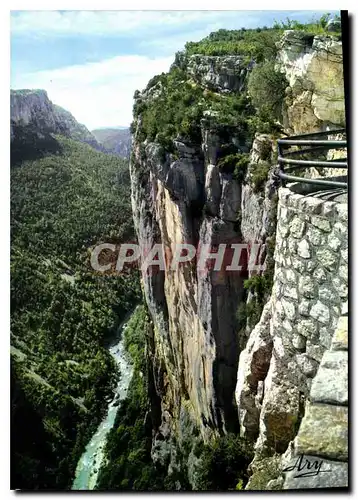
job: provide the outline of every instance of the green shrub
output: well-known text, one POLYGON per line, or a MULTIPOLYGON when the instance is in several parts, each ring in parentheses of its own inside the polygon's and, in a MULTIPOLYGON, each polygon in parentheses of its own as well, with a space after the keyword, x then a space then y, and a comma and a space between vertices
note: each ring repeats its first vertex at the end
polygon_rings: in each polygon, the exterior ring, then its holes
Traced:
POLYGON ((235 489, 236 491, 240 491, 244 489, 243 486, 243 480, 239 480, 237 484, 236 485, 235 489))
POLYGON ((275 43, 279 38, 281 32, 280 29, 269 29, 265 30, 257 29, 243 29, 237 30, 228 30, 222 29, 212 33, 201 41, 197 42, 188 42, 185 46, 187 55, 200 54, 212 56, 220 56, 228 54, 236 54, 241 55, 245 58, 247 63, 252 59, 259 61, 275 57, 277 51, 275 43))
POLYGON ((238 327, 238 331, 244 330, 246 328, 247 318, 247 313, 246 302, 241 302, 238 307, 236 314, 236 318, 238 327))
POLYGON ((238 155, 238 159, 235 167, 233 177, 239 182, 243 182, 245 178, 250 159, 250 157, 249 153, 242 153, 238 155))
POLYGON ((248 326, 251 327, 255 326, 260 319, 263 307, 271 293, 273 281, 273 272, 270 267, 270 271, 262 275, 255 275, 244 281, 244 289, 251 292, 253 295, 249 303, 241 302, 236 313, 239 329, 243 329, 246 325, 246 321, 248 322, 248 326))
POLYGON ((286 79, 283 74, 276 71, 275 68, 275 61, 266 61, 253 68, 248 80, 248 91, 254 106, 264 115, 272 119, 281 119, 282 111, 282 105, 285 95, 285 90, 288 84, 286 79))
POLYGON ((244 281, 244 288, 256 294, 257 297, 261 299, 266 295, 270 293, 271 289, 272 283, 270 283, 265 275, 255 275, 250 278, 244 281))
POLYGON ((256 193, 262 192, 266 183, 268 179, 268 174, 270 170, 271 166, 268 162, 263 162, 254 166, 251 172, 251 182, 253 187, 253 191, 256 193))
POLYGON ((193 449, 193 453, 197 458, 201 456, 205 449, 205 445, 203 441, 201 440, 200 440, 196 442, 193 449))
POLYGON ((248 442, 236 435, 232 434, 218 438, 213 442, 204 446, 204 450, 201 456, 197 471, 197 482, 199 490, 210 491, 224 491, 235 488, 237 484, 241 479, 245 484, 248 478, 247 469, 253 457, 252 447, 248 442))
POLYGON ((281 455, 274 455, 274 456, 263 459, 256 463, 255 469, 250 479, 250 483, 249 490, 266 491, 266 487, 269 481, 273 479, 277 479, 280 475, 282 470, 281 465, 281 455))
POLYGON ((276 29, 280 31, 289 30, 296 30, 303 31, 310 34, 315 35, 328 35, 336 37, 341 37, 341 30, 335 32, 329 31, 328 33, 327 28, 328 22, 331 18, 335 21, 340 21, 340 15, 335 15, 333 16, 329 13, 325 13, 318 19, 312 19, 311 22, 304 24, 292 19, 286 18, 285 21, 275 22, 273 26, 276 29))
POLYGON ((217 164, 220 171, 229 174, 233 174, 233 177, 240 182, 244 180, 246 173, 247 167, 249 163, 249 153, 237 153, 235 154, 230 154, 220 159, 217 164))

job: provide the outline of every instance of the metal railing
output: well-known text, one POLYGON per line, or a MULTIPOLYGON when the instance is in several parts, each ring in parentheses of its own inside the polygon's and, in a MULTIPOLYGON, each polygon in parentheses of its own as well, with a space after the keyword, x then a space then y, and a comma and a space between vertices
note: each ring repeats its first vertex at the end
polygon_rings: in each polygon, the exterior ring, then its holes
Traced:
POLYGON ((287 172, 298 169, 305 169, 310 167, 321 168, 348 169, 347 152, 347 142, 345 138, 341 140, 331 140, 328 136, 341 136, 345 137, 346 132, 344 128, 337 130, 327 131, 307 134, 289 137, 277 140, 278 162, 278 167, 274 173, 274 177, 284 183, 288 181, 293 182, 302 182, 322 186, 342 188, 348 188, 348 183, 319 178, 309 178, 291 175, 287 172), (327 152, 334 150, 345 150, 345 157, 337 159, 327 159, 327 152))

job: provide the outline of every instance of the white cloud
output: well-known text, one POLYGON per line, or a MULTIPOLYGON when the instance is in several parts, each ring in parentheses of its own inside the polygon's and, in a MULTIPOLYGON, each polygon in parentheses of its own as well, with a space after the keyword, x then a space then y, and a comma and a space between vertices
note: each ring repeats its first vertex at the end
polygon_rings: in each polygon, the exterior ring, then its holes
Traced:
POLYGON ((21 11, 11 14, 11 34, 27 34, 31 33, 37 35, 45 34, 58 35, 106 35, 135 34, 135 30, 140 30, 141 33, 154 30, 159 31, 196 24, 214 23, 223 19, 231 20, 234 13, 222 11, 62 11, 21 11))
POLYGON ((133 94, 136 89, 144 89, 149 79, 156 74, 168 71, 173 59, 172 57, 158 58, 152 58, 136 55, 134 56, 120 56, 99 62, 73 66, 52 70, 19 75, 14 79, 12 88, 39 88, 47 90, 50 100, 71 112, 80 123, 84 123, 89 129, 105 126, 129 125, 132 119, 133 94))
MULTIPOLYGON (((11 15, 11 33, 16 35, 29 34, 39 36, 48 34, 52 36, 67 35, 87 35, 96 36, 100 35, 117 36, 128 34, 132 36, 147 34, 156 34, 179 28, 183 31, 203 28, 209 24, 221 26, 224 22, 226 28, 229 24, 234 28, 257 26, 259 21, 272 13, 279 18, 288 16, 293 19, 312 16, 315 12, 309 11, 232 10, 185 10, 181 11, 171 10, 132 11, 126 10, 92 10, 63 11, 47 10, 25 11, 13 11, 11 15)), ((205 8, 210 8, 209 3, 205 8)), ((222 8, 219 4, 217 7, 222 8)))

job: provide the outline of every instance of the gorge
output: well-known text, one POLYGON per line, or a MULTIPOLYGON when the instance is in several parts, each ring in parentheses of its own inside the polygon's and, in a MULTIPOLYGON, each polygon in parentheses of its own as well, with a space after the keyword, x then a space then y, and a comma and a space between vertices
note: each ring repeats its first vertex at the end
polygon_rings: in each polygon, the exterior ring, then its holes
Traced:
MULTIPOLYGON (((41 91, 25 91, 12 100, 12 140, 15 160, 22 153, 17 138, 33 145, 27 134, 42 130, 36 140, 42 141, 44 128, 49 140, 34 171, 31 154, 25 163, 16 163, 18 183, 20 168, 28 169, 29 190, 38 188, 34 179, 38 174, 45 184, 65 152, 68 159, 58 181, 70 186, 68 206, 71 248, 60 252, 54 245, 51 255, 65 262, 60 271, 75 277, 81 311, 84 333, 78 332, 74 349, 70 336, 79 315, 72 314, 70 328, 58 330, 65 347, 57 347, 62 356, 55 355, 52 336, 38 352, 33 335, 25 333, 21 321, 39 329, 36 314, 25 320, 18 304, 13 341, 13 355, 21 370, 18 375, 20 381, 35 373, 49 383, 54 394, 61 366, 76 374, 76 386, 64 378, 59 392, 85 408, 73 419, 76 423, 53 462, 53 477, 59 477, 57 463, 62 463, 60 488, 151 491, 172 490, 259 490, 338 487, 348 486, 348 347, 347 314, 348 288, 348 208, 346 191, 323 190, 303 182, 305 177, 337 177, 341 172, 302 168, 302 181, 280 186, 272 176, 277 165, 276 140, 288 135, 327 131, 335 138, 335 130, 346 127, 341 30, 314 25, 294 27, 283 24, 269 28, 215 32, 200 42, 187 42, 185 50, 176 54, 169 72, 152 77, 144 91, 135 91, 130 162, 108 154, 91 133, 74 124, 67 113, 60 112, 41 91), (137 240, 142 256, 156 243, 162 246, 168 266, 165 271, 144 272, 139 276, 115 272, 115 263, 105 276, 88 269, 89 254, 98 242, 120 243, 137 240), (185 243, 218 251, 219 245, 246 244, 241 272, 210 269, 200 273, 194 259, 174 269, 170 267, 177 244, 185 243), (119 341, 129 353, 132 366, 119 369, 123 377, 116 381, 116 369, 105 346, 124 318, 139 303, 119 341), (301 453, 330 465, 333 472, 299 482, 288 468, 301 453), (265 266, 264 272, 246 268, 254 245, 261 247, 256 263, 265 266), (91 436, 101 438, 101 458, 94 469, 91 436), (84 206, 100 204, 101 210, 96 216, 73 201, 78 188, 84 206), (51 381, 45 372, 52 363, 59 367, 51 381), (86 340, 95 326, 96 336, 87 351, 86 340), (107 419, 111 420, 105 444, 101 437, 107 419), (113 398, 117 392, 123 399, 117 407, 113 398), (93 474, 90 479, 86 460, 90 459, 93 474), (100 373, 95 392, 90 385, 100 373), (91 168, 80 166, 89 156, 91 168), (71 452, 70 466, 62 457, 71 452), (322 421, 331 433, 321 433, 322 421)), ((16 251, 23 252, 30 240, 34 254, 38 249, 31 239, 31 225, 40 212, 24 218, 22 191, 14 183, 16 251), (27 227, 26 238, 20 235, 19 222, 27 227)), ((45 429, 58 441, 63 421, 33 396, 32 404, 40 406, 45 429)), ((66 314, 51 298, 54 280, 65 281, 53 271, 47 278, 49 310, 66 314)), ((36 487, 45 489, 59 482, 39 479, 36 487)), ((55 216, 50 220, 59 235, 64 228, 55 216)), ((46 262, 32 273, 45 275, 46 262)), ((339 158, 342 152, 329 151, 330 157, 339 158)), ((22 450, 16 450, 21 470, 22 450)))

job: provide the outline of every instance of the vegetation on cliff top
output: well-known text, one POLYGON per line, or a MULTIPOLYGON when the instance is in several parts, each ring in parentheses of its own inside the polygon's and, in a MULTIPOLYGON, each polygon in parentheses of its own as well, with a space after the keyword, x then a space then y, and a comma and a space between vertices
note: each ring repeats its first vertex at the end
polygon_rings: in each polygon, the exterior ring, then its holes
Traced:
POLYGON ((235 55, 235 54, 244 56, 246 61, 254 60, 258 63, 275 57, 276 51, 275 43, 279 40, 282 30, 278 28, 265 28, 230 30, 221 29, 208 35, 207 37, 198 42, 188 42, 185 46, 186 55, 201 54, 211 56, 235 55))
POLYGON ((288 18, 284 21, 279 22, 275 22, 273 27, 283 32, 285 30, 294 30, 303 31, 310 34, 315 35, 328 35, 340 38, 342 34, 341 29, 332 29, 332 26, 328 31, 329 22, 333 21, 337 27, 340 26, 340 16, 336 14, 332 16, 331 13, 325 13, 318 19, 312 19, 312 21, 308 23, 301 23, 296 20, 292 20, 288 18))
MULTIPOLYGON (((283 98, 283 77, 274 70, 273 63, 269 68, 272 74, 270 82, 281 83, 274 95, 275 103, 269 105, 273 92, 269 94, 263 110, 260 101, 262 93, 258 80, 263 83, 268 73, 256 72, 257 77, 252 86, 252 95, 244 91, 225 94, 206 89, 188 75, 183 64, 178 61, 182 58, 178 56, 169 73, 158 75, 152 78, 143 94, 136 92, 133 113, 135 120, 140 114, 142 122, 136 139, 140 142, 147 140, 160 142, 167 152, 174 152, 173 138, 180 137, 194 144, 200 144, 202 120, 210 114, 210 120, 216 127, 236 129, 239 133, 243 143, 250 144, 256 131, 268 132, 278 127, 275 123, 278 117, 276 102, 283 98), (259 99, 255 99, 257 93, 259 99)), ((273 29, 239 30, 235 31, 221 30, 210 35, 200 42, 186 44, 184 59, 192 54, 219 55, 240 53, 247 58, 247 65, 251 61, 255 71, 266 61, 274 60, 277 51, 276 44, 281 30, 273 29)), ((236 147, 236 151, 229 151, 228 154, 237 153, 241 151, 236 147)), ((130 129, 134 132, 134 126, 130 129)))
POLYGON ((315 35, 326 35, 341 36, 341 31, 327 30, 329 19, 339 23, 340 18, 337 14, 332 17, 330 13, 325 13, 319 19, 313 19, 308 23, 302 23, 288 18, 284 21, 274 23, 272 28, 265 27, 252 29, 227 30, 223 29, 211 33, 199 42, 188 42, 185 46, 185 51, 188 56, 196 54, 200 54, 209 56, 242 55, 247 62, 254 60, 257 64, 274 58, 276 54, 276 43, 280 38, 285 30, 292 30, 303 31, 315 35))
MULTIPOLYGON (((20 162, 19 156, 11 171, 11 339, 12 361, 12 444, 11 487, 26 489, 65 489, 69 487, 80 455, 86 442, 94 431, 106 408, 105 401, 111 397, 115 381, 115 367, 112 358, 104 346, 104 341, 114 330, 121 317, 131 308, 140 295, 139 280, 135 274, 113 278, 94 275, 87 262, 89 247, 101 240, 117 241, 121 239, 134 237, 128 193, 130 182, 127 162, 116 157, 100 153, 88 146, 59 136, 51 139, 58 143, 58 153, 20 162)), ((21 153, 21 143, 16 150, 21 153)))
MULTIPOLYGON (((140 143, 146 140, 160 142, 167 152, 174 152, 173 139, 178 136, 194 143, 201 143, 201 121, 204 116, 204 111, 214 111, 216 125, 236 127, 245 143, 250 144, 256 132, 265 133, 277 132, 280 128, 278 122, 282 122, 282 107, 287 83, 284 77, 275 67, 274 63, 277 52, 277 44, 285 29, 295 29, 314 34, 327 34, 327 24, 330 17, 328 13, 318 20, 305 24, 290 20, 280 23, 275 23, 271 29, 266 27, 254 29, 226 30, 222 29, 212 33, 199 42, 188 42, 185 46, 185 51, 176 55, 175 61, 169 73, 155 76, 149 82, 143 94, 136 90, 133 114, 135 119, 141 114, 142 121, 137 139, 140 143), (195 54, 215 56, 236 55, 242 56, 242 63, 248 67, 250 74, 245 91, 227 93, 213 92, 203 87, 186 73, 187 58, 195 54)), ((135 128, 133 124, 131 128, 133 133, 135 128)))

